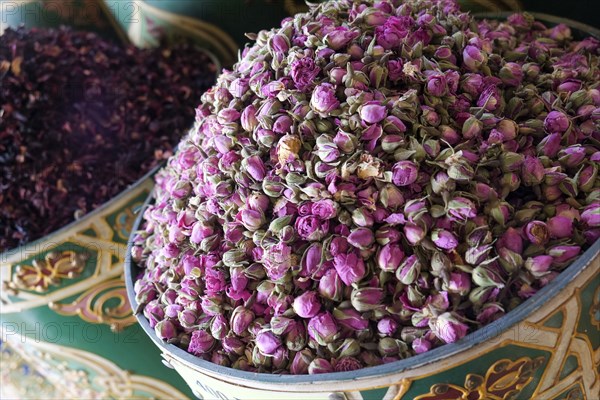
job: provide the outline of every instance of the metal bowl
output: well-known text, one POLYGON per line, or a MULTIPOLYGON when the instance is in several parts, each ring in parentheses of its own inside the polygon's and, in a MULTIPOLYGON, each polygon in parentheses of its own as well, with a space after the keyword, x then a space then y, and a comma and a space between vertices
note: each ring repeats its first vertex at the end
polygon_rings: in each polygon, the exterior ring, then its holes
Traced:
MULTIPOLYGON (((175 369, 186 381, 197 397, 207 399, 330 399, 365 400, 522 399, 573 399, 578 398, 597 399, 600 392, 600 381, 597 367, 600 363, 600 240, 599 240, 553 281, 529 299, 500 319, 468 335, 459 341, 404 360, 350 372, 329 373, 317 375, 288 375, 253 373, 220 366, 203 360, 159 339, 145 317, 137 315, 142 328, 160 349, 167 365, 175 369)), ((135 310, 138 306, 133 288, 134 280, 140 270, 131 260, 130 251, 132 245, 130 241, 126 258, 125 280, 130 301, 135 310)), ((566 23, 581 35, 592 35, 600 38, 600 31, 576 22, 535 13, 535 18, 548 23, 566 23)), ((134 231, 140 227, 142 216, 141 212, 134 226, 134 231)), ((509 14, 493 14, 485 17, 504 18, 509 14)), ((153 201, 151 196, 145 205, 153 201)))

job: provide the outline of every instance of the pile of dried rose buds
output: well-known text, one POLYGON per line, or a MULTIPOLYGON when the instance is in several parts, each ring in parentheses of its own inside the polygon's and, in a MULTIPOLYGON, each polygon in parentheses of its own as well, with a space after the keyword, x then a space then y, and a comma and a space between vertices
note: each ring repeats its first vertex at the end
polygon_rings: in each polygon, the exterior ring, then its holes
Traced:
POLYGON ((450 0, 360 1, 336 0, 316 6, 308 13, 284 20, 279 28, 256 35, 256 44, 245 49, 233 71, 225 71, 214 88, 205 94, 197 115, 198 126, 180 145, 178 152, 158 176, 155 203, 145 213, 146 228, 134 237, 133 259, 145 268, 135 284, 137 301, 159 337, 213 363, 249 371, 300 374, 345 371, 392 362, 459 339, 510 311, 553 279, 600 236, 600 102, 599 41, 592 38, 574 42, 567 26, 548 28, 527 15, 514 15, 506 22, 476 21, 450 0))

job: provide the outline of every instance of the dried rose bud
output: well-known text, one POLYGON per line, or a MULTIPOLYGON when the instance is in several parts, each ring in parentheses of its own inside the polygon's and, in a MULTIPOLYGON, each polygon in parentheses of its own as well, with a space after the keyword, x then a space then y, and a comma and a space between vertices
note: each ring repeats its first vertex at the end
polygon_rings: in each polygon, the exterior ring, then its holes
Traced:
POLYGON ((376 255, 376 263, 379 268, 384 271, 389 272, 395 272, 404 258, 404 253, 400 246, 395 244, 386 244, 384 247, 380 247, 376 255))
POLYGON ((294 299, 293 306, 294 312, 299 316, 303 318, 311 318, 317 315, 321 308, 321 304, 318 299, 317 293, 313 291, 309 291, 303 293, 294 299))
POLYGON ((382 288, 368 287, 362 288, 356 288, 352 290, 351 297, 351 303, 354 308, 355 309, 360 312, 364 312, 378 309, 382 307, 382 302, 384 295, 382 288))
POLYGON ((312 362, 314 358, 314 355, 310 349, 307 348, 303 350, 296 353, 290 367, 290 372, 296 375, 305 374, 309 373, 309 366, 312 362))
POLYGON ((324 312, 310 319, 308 323, 307 329, 309 336, 319 344, 325 346, 329 343, 333 342, 338 336, 338 327, 330 312, 324 312))
POLYGON ((289 331, 285 338, 285 344, 287 348, 291 351, 300 351, 306 346, 307 342, 307 334, 305 324, 299 321, 297 321, 289 326, 289 331))
POLYGON ((340 103, 335 94, 335 87, 328 83, 322 83, 315 88, 312 95, 311 100, 311 106, 316 112, 325 116, 332 111, 339 107, 340 103))
POLYGON ((436 246, 441 249, 446 250, 451 250, 455 249, 458 245, 458 240, 454 234, 450 231, 443 229, 434 229, 431 234, 431 239, 436 246))
POLYGON ((581 214, 581 219, 583 223, 587 226, 591 228, 600 228, 600 203, 591 203, 590 205, 586 206, 584 210, 581 214))
POLYGON ((281 339, 269 330, 262 330, 256 337, 256 344, 261 354, 266 355, 273 355, 281 345, 281 339))
POLYGON ((396 321, 389 317, 386 317, 378 321, 377 328, 380 335, 389 336, 390 336, 394 335, 397 330, 399 325, 396 321))
POLYGON ((364 276, 366 272, 364 261, 360 256, 353 252, 346 254, 339 254, 335 256, 333 261, 335 269, 344 283, 348 286, 361 280, 364 276))
POLYGON ((224 338, 227 334, 229 330, 227 319, 222 315, 216 315, 212 320, 210 327, 210 331, 215 339, 220 340, 224 338))
POLYGON ((325 273, 319 280, 319 294, 323 297, 327 299, 337 301, 341 301, 343 294, 343 283, 337 272, 334 268, 329 268, 325 273))
POLYGON ((435 97, 441 97, 445 95, 448 91, 448 87, 445 75, 439 73, 435 73, 427 76, 427 80, 425 88, 426 88, 426 93, 435 97))
POLYGON ((516 63, 512 62, 508 62, 501 68, 498 75, 505 85, 518 87, 522 83, 524 74, 520 65, 516 63))
POLYGON ((367 228, 359 228, 352 230, 347 239, 350 244, 362 250, 370 248, 374 242, 374 238, 373 231, 367 228))
POLYGON ((363 368, 362 362, 353 357, 342 357, 337 360, 334 366, 335 372, 344 372, 357 370, 363 368))
POLYGON ((544 222, 540 221, 530 221, 526 226, 524 231, 526 236, 531 243, 538 245, 543 245, 547 243, 550 238, 550 234, 549 230, 547 226, 544 222))
POLYGON ((551 111, 546 117, 544 121, 544 126, 545 130, 549 133, 563 133, 569 128, 570 124, 569 117, 562 112, 558 111, 551 111))
POLYGON ((556 216, 547 220, 546 224, 551 237, 554 238, 564 238, 571 237, 573 233, 573 219, 568 217, 562 216, 556 216))
POLYGON ((474 116, 470 116, 464 123, 462 129, 462 136, 467 139, 476 138, 474 137, 479 137, 483 128, 483 123, 478 119, 474 116))
POLYGON ((210 352, 213 347, 215 343, 214 337, 207 332, 199 330, 192 332, 187 351, 197 356, 210 352))
POLYGON ((381 105, 381 103, 376 101, 372 101, 374 102, 369 102, 363 105, 359 108, 359 112, 362 120, 369 124, 373 124, 378 123, 385 119, 387 114, 387 110, 385 106, 381 105))
POLYGON ((332 366, 330 362, 322 358, 315 358, 310 364, 308 367, 308 373, 311 374, 317 374, 334 372, 333 366, 332 366))
POLYGON ((162 320, 157 322, 154 328, 156 334, 160 339, 170 341, 168 340, 174 339, 177 335, 177 331, 175 325, 169 320, 162 320))
POLYGON ((423 224, 419 223, 416 224, 408 223, 403 228, 404 235, 407 241, 412 245, 418 245, 427 235, 427 230, 423 226, 423 224))
POLYGON ((493 286, 499 288, 503 288, 505 285, 505 283, 501 277, 495 272, 491 269, 481 265, 476 267, 472 272, 472 279, 475 284, 482 287, 486 287, 493 286))
POLYGON ((377 349, 380 355, 385 356, 389 356, 402 355, 406 353, 407 349, 407 345, 403 341, 393 338, 389 337, 385 337, 380 339, 378 343, 377 349))
POLYGON ((492 245, 484 245, 470 248, 466 251, 465 256, 465 261, 469 264, 476 266, 485 261, 488 257, 493 247, 492 245))
POLYGON ((392 172, 393 174, 392 179, 393 183, 398 186, 407 186, 413 184, 417 179, 419 170, 418 166, 414 163, 410 161, 400 161, 393 165, 392 172))
POLYGON ((535 157, 530 156, 526 156, 522 165, 521 175, 523 183, 527 186, 531 186, 538 185, 544 180, 545 170, 543 165, 540 159, 535 157))
POLYGON ((531 257, 526 260, 524 265, 527 270, 534 276, 538 278, 545 275, 549 273, 550 268, 553 264, 554 260, 552 256, 544 255, 540 255, 542 256, 531 257))
POLYGON ((568 168, 574 168, 579 166, 586 157, 586 152, 585 148, 579 145, 575 145, 563 149, 558 152, 558 158, 561 164, 568 168))
POLYGON ((539 154, 547 156, 552 158, 556 156, 561 148, 561 133, 553 133, 543 138, 537 146, 537 150, 539 154))
POLYGON ((404 284, 409 285, 415 282, 419 275, 422 267, 421 263, 416 255, 411 255, 404 260, 396 271, 396 278, 404 284))
POLYGON ((470 70, 475 72, 487 61, 487 57, 484 52, 475 46, 471 45, 467 45, 463 51, 463 65, 467 67, 470 70))
POLYGON ((471 277, 468 273, 464 272, 454 272, 450 274, 450 278, 447 284, 444 284, 444 289, 451 293, 457 293, 462 296, 466 296, 470 292, 471 288, 471 277))
POLYGON ((523 260, 520 254, 514 252, 506 248, 500 248, 498 252, 499 256, 499 260, 500 264, 505 271, 511 275, 519 271, 523 264, 523 260))
POLYGON ((468 326, 455 317, 452 313, 446 312, 430 320, 429 325, 434 335, 445 343, 453 343, 464 337, 468 331, 468 326))
POLYGON ((432 347, 432 343, 426 339, 422 338, 418 338, 414 339, 411 345, 416 354, 420 354, 429 351, 432 347))
POLYGON ((362 330, 366 329, 369 325, 368 320, 364 319, 361 313, 352 308, 347 308, 343 309, 335 308, 333 311, 333 316, 338 323, 344 327, 353 330, 362 330))
POLYGON ((242 306, 239 306, 234 309, 232 314, 230 323, 232 331, 237 335, 242 335, 246 330, 249 326, 251 322, 255 319, 254 313, 242 306))
POLYGON ((380 191, 379 196, 379 200, 383 205, 385 207, 391 209, 396 209, 400 207, 404 204, 404 197, 401 191, 395 186, 390 184, 386 184, 380 191))
POLYGON ((581 247, 577 246, 559 245, 551 248, 547 251, 547 254, 553 257, 555 264, 562 265, 566 264, 581 253, 581 247))
POLYGON ((477 209, 474 203, 470 200, 466 198, 458 196, 454 198, 448 203, 447 208, 447 213, 450 218, 455 221, 460 221, 464 222, 469 219, 474 218, 477 214, 477 209))

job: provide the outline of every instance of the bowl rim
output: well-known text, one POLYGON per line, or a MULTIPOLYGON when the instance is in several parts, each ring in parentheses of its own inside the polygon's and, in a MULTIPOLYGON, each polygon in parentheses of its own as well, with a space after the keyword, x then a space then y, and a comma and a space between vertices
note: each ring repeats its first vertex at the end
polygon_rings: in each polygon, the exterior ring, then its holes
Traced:
MULTIPOLYGON (((134 315, 145 332, 162 351, 171 355, 191 368, 196 367, 230 379, 240 379, 246 382, 258 381, 262 383, 286 385, 297 384, 320 384, 331 382, 341 383, 393 375, 427 366, 473 348, 501 335, 537 311, 546 303, 548 298, 552 298, 559 294, 565 287, 588 268, 600 255, 600 238, 552 281, 518 306, 495 321, 470 333, 455 343, 445 344, 421 354, 378 366, 366 367, 355 371, 326 373, 313 375, 294 375, 259 373, 245 371, 223 366, 201 359, 174 345, 166 343, 158 338, 146 317, 140 312, 134 315)), ((137 310, 139 305, 135 299, 134 280, 141 269, 132 259, 131 254, 134 235, 139 229, 145 211, 155 198, 152 192, 140 210, 133 226, 125 257, 125 280, 127 295, 133 310, 137 310)), ((563 23, 600 40, 600 30, 579 22, 564 18, 541 13, 529 12, 537 21, 556 24, 563 23)), ((494 13, 474 13, 475 18, 504 19, 516 12, 496 12, 494 13)))

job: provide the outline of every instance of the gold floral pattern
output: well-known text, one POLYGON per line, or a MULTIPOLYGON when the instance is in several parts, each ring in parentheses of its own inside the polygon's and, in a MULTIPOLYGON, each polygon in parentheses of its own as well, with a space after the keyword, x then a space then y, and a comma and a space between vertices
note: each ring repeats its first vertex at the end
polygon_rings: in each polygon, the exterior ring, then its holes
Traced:
POLYGON ((73 251, 53 251, 46 254, 43 260, 34 260, 31 265, 18 265, 15 269, 15 276, 12 282, 5 283, 5 285, 12 289, 19 290, 17 289, 32 290, 38 292, 45 292, 52 286, 56 286, 60 285, 63 279, 75 279, 81 274, 89 257, 88 253, 77 253, 73 251))
POLYGON ((415 400, 510 400, 517 399, 523 388, 527 386, 532 380, 535 372, 545 361, 544 357, 539 357, 532 359, 529 357, 523 357, 514 361, 506 359, 499 360, 490 367, 485 376, 474 374, 468 374, 465 379, 465 383, 463 387, 451 384, 436 384, 431 387, 429 393, 415 397, 415 400))
POLYGON ((117 332, 128 326, 133 325, 136 321, 127 298, 126 290, 123 278, 119 277, 102 283, 89 289, 81 295, 74 302, 68 304, 50 303, 49 307, 59 314, 71 316, 77 315, 88 323, 105 324, 110 326, 111 330, 117 332), (111 307, 106 305, 114 299, 118 300, 118 305, 111 307))

